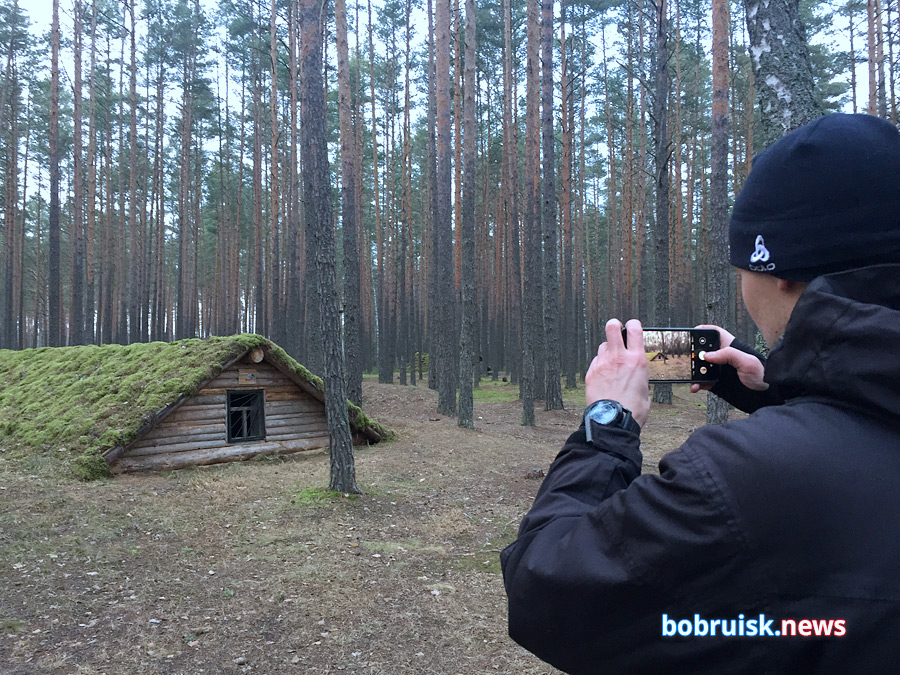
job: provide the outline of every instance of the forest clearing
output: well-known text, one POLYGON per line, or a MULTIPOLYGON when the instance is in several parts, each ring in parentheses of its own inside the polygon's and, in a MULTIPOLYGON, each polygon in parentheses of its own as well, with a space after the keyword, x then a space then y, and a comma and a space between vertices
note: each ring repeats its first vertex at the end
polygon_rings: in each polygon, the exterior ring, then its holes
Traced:
MULTIPOLYGON (((517 385, 484 380, 475 400, 476 431, 458 428, 455 418, 435 415, 436 393, 426 388, 379 384, 365 379, 366 410, 397 432, 397 440, 356 450, 357 475, 365 495, 348 497, 327 493, 328 453, 293 459, 272 459, 169 472, 131 475, 86 483, 57 475, 51 460, 0 459, 0 577, 7 592, 0 596, 0 662, 5 673, 282 673, 556 673, 506 637, 506 602, 497 555, 513 537, 541 482, 537 469, 545 470, 577 423, 583 408, 583 389, 563 389, 566 410, 536 411, 536 427, 521 427, 517 385)), ((655 471, 659 459, 705 422, 705 399, 676 386, 673 406, 656 406, 642 435, 645 471, 655 471)))

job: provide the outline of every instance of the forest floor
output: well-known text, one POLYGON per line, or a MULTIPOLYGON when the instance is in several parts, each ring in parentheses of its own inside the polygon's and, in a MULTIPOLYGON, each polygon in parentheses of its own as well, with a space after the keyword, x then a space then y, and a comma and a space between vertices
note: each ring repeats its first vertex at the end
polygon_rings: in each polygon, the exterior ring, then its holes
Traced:
MULTIPOLYGON (((382 385, 366 380, 364 411, 399 435, 395 441, 357 450, 356 469, 363 496, 351 497, 326 492, 329 461, 324 453, 290 459, 274 459, 82 483, 56 475, 50 466, 30 466, 0 458, 0 673, 21 675, 35 673, 449 673, 557 673, 507 637, 505 600, 498 554, 512 539, 540 484, 532 468, 546 469, 583 412, 583 388, 564 391, 567 410, 546 412, 539 406, 535 428, 522 427, 516 386, 485 381, 475 400, 476 432, 458 428, 455 419, 436 415, 437 394, 422 386, 382 385)), ((705 422, 705 398, 676 385, 674 406, 655 406, 643 435, 644 471, 655 471, 659 459, 705 422)))

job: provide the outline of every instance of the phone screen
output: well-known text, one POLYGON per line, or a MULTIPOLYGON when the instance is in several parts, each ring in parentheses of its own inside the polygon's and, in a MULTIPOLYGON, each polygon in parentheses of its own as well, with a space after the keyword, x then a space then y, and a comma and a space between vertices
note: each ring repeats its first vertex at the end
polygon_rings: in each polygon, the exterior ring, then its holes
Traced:
POLYGON ((702 357, 704 352, 718 349, 719 339, 717 331, 708 329, 646 328, 642 332, 649 369, 649 378, 651 382, 706 382, 718 380, 719 367, 704 361, 702 357))
POLYGON ((686 330, 645 330, 643 335, 646 355, 648 362, 651 380, 690 380, 692 374, 691 351, 692 346, 690 332, 686 330))

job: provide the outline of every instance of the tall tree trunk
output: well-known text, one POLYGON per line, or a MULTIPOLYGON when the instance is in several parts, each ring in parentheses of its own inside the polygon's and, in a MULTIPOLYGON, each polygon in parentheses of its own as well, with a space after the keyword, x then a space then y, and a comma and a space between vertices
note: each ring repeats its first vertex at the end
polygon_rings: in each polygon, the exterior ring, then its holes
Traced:
POLYGON ((51 35, 51 78, 50 101, 49 146, 50 176, 49 245, 48 257, 49 275, 49 324, 48 345, 53 346, 61 346, 63 341, 61 296, 60 249, 60 197, 59 193, 60 169, 59 136, 59 51, 60 47, 59 0, 53 0, 51 35))
POLYGON ((376 316, 375 328, 377 337, 379 383, 389 383, 393 381, 392 367, 385 365, 385 356, 388 350, 385 332, 385 299, 384 278, 385 272, 383 262, 384 256, 382 236, 382 215, 379 170, 379 149, 377 128, 378 122, 376 111, 374 47, 371 0, 367 2, 368 14, 369 68, 370 99, 372 128, 373 180, 375 244, 375 300, 374 304, 376 316))
MULTIPOLYGON (((253 60, 253 133, 253 212, 254 236, 252 285, 254 301, 254 333, 266 334, 265 269, 267 262, 265 255, 266 241, 266 233, 263 226, 263 210, 265 198, 263 185, 264 161, 262 142, 263 128, 263 92, 261 55, 253 60)), ((313 369, 316 362, 308 366, 313 369)), ((313 373, 321 373, 319 368, 313 373)))
POLYGON ((399 301, 399 330, 398 337, 400 369, 400 384, 406 385, 406 372, 409 365, 411 372, 411 384, 415 384, 415 370, 412 357, 412 323, 412 279, 413 275, 412 226, 413 220, 411 186, 412 177, 411 116, 411 30, 411 0, 406 0, 406 19, 404 104, 402 154, 402 187, 401 206, 403 215, 398 233, 400 251, 398 255, 399 259, 400 273, 397 286, 397 293, 399 301))
POLYGON ((776 3, 763 0, 744 0, 754 74, 760 108, 763 134, 762 147, 766 147, 786 133, 822 115, 824 110, 815 90, 805 27, 800 17, 799 0, 790 0, 776 3))
POLYGON ((83 209, 84 191, 82 133, 82 70, 83 8, 80 0, 75 0, 73 8, 74 21, 73 32, 74 80, 73 85, 73 121, 74 125, 72 178, 73 192, 71 245, 73 249, 72 262, 71 344, 84 344, 84 213, 83 209))
POLYGON ((129 342, 139 342, 141 338, 140 301, 141 281, 144 268, 143 264, 142 237, 137 213, 140 202, 137 185, 137 101, 136 84, 137 70, 136 47, 136 26, 134 6, 134 0, 128 3, 130 23, 130 56, 129 103, 130 109, 129 132, 129 182, 128 227, 130 244, 129 248, 128 265, 129 342))
MULTIPOLYGON (((670 261, 669 236, 669 172, 668 167, 669 149, 667 124, 669 85, 666 4, 665 0, 657 0, 656 29, 656 73, 654 108, 655 164, 656 193, 655 250, 654 321, 658 326, 667 326, 671 323, 669 285, 670 261)), ((672 404, 672 386, 667 383, 654 384, 653 399, 655 403, 672 404)))
POLYGON ((193 107, 192 86, 193 73, 190 66, 190 59, 186 54, 182 63, 182 74, 183 90, 181 110, 180 139, 180 161, 178 191, 178 268, 177 272, 175 338, 181 339, 193 337, 190 304, 190 244, 191 222, 190 195, 190 173, 192 111, 193 107))
POLYGON ((878 117, 887 118, 886 83, 885 78, 884 57, 885 59, 884 48, 883 9, 880 0, 875 0, 875 11, 876 29, 877 47, 876 51, 877 69, 877 105, 878 117))
POLYGON ((339 302, 336 286, 334 229, 330 178, 325 129, 326 115, 322 69, 322 29, 323 13, 322 0, 299 0, 298 15, 300 29, 302 170, 307 231, 315 238, 315 262, 317 269, 317 294, 323 322, 315 328, 323 333, 323 374, 330 452, 330 489, 346 493, 361 493, 356 483, 354 458, 343 372, 339 302))
POLYGON ((560 210, 563 226, 563 266, 562 344, 566 346, 562 351, 562 365, 566 378, 566 389, 576 388, 576 364, 578 352, 575 319, 573 277, 572 197, 572 175, 573 171, 571 110, 573 81, 569 71, 566 32, 566 0, 561 0, 560 41, 561 81, 561 177, 560 210))
POLYGON ((97 216, 97 139, 96 117, 97 97, 95 84, 97 52, 97 10, 96 3, 92 3, 91 12, 91 64, 88 100, 88 192, 86 209, 85 242, 84 322, 85 326, 84 340, 88 343, 96 342, 94 323, 96 316, 96 309, 94 281, 94 232, 96 228, 97 216))
MULTIPOLYGON (((710 192, 711 213, 707 249, 707 322, 717 325, 727 325, 730 302, 730 276, 727 247, 728 169, 728 138, 729 130, 728 101, 728 49, 729 7, 726 0, 713 0, 713 75, 710 192)), ((711 424, 723 424, 728 418, 728 404, 710 392, 708 396, 707 422, 711 424)))
MULTIPOLYGON (((510 302, 511 323, 515 336, 513 343, 517 361, 517 371, 519 375, 520 397, 525 405, 525 359, 522 355, 524 347, 525 313, 522 298, 522 270, 519 219, 518 134, 518 121, 516 117, 514 84, 518 79, 514 70, 512 33, 511 0, 503 0, 504 42, 503 67, 503 84, 504 88, 503 103, 503 181, 505 200, 505 224, 510 243, 510 252, 512 271, 510 302)), ((533 418, 533 362, 530 367, 529 395, 532 399, 530 404, 533 418)), ((485 275, 485 283, 489 277, 485 275)), ((492 371, 496 373, 498 366, 492 371)))
POLYGON ((613 300, 622 289, 617 283, 618 278, 615 270, 618 266, 618 234, 621 230, 619 222, 616 196, 617 192, 617 172, 615 158, 615 150, 616 146, 610 98, 609 78, 606 51, 605 30, 601 35, 604 76, 604 108, 606 128, 606 141, 608 157, 607 188, 607 259, 606 272, 608 281, 607 285, 608 311, 614 311, 613 300))
POLYGON ((456 413, 456 374, 453 367, 453 327, 455 323, 456 295, 453 288, 453 250, 452 245, 451 170, 452 152, 451 143, 450 54, 451 49, 450 28, 450 0, 437 0, 436 15, 436 69, 437 181, 437 211, 434 224, 435 233, 438 238, 438 248, 435 261, 437 266, 437 292, 443 307, 438 320, 437 352, 438 382, 438 413, 454 417, 456 413))
POLYGON ((868 52, 868 61, 867 59, 869 92, 867 112, 870 115, 876 115, 877 107, 877 55, 876 32, 875 26, 876 22, 876 12, 877 0, 867 0, 868 52))
POLYGON ((362 405, 362 366, 360 350, 360 270, 357 228, 356 166, 355 139, 352 124, 349 61, 349 53, 347 39, 346 0, 335 0, 335 12, 338 70, 339 116, 341 148, 342 210, 342 224, 344 263, 344 313, 343 318, 345 363, 347 367, 347 391, 349 400, 356 405, 362 405))
POLYGON ((553 119, 553 37, 554 31, 553 0, 541 0, 541 36, 542 54, 541 89, 542 165, 543 169, 542 190, 543 206, 542 210, 543 264, 544 281, 543 286, 544 301, 543 314, 545 342, 545 410, 563 409, 560 378, 561 374, 559 332, 559 286, 555 175, 555 165, 553 119))
POLYGON ((541 398, 545 388, 544 369, 539 370, 543 309, 541 231, 540 208, 540 172, 539 168, 540 138, 540 87, 539 83, 540 33, 539 0, 528 0, 527 5, 526 113, 525 162, 525 194, 526 204, 524 242, 524 305, 522 395, 522 425, 535 426, 534 399, 541 398))
POLYGON ((439 210, 439 204, 437 184, 436 121, 436 83, 435 46, 432 5, 432 0, 427 0, 428 20, 428 97, 427 120, 428 133, 427 174, 427 192, 430 198, 426 223, 429 227, 430 237, 428 243, 428 304, 426 313, 429 359, 428 387, 435 391, 438 387, 438 357, 441 326, 439 320, 438 273, 440 245, 439 230, 436 226, 439 210))
POLYGON ((289 28, 290 118, 290 158, 288 190, 288 279, 287 340, 291 353, 297 358, 301 358, 302 336, 304 335, 303 306, 301 293, 300 246, 300 212, 298 182, 298 155, 297 148, 299 139, 298 118, 298 83, 297 30, 296 4, 292 2, 288 4, 289 28))
POLYGON ((476 159, 475 136, 476 132, 475 113, 475 0, 466 0, 465 37, 465 67, 463 97, 463 127, 464 141, 463 158, 464 180, 462 196, 462 240, 461 323, 458 425, 462 427, 474 428, 473 415, 473 370, 475 357, 474 344, 475 314, 475 219, 476 159))
POLYGON ((266 330, 275 340, 280 341, 284 334, 283 313, 278 309, 281 302, 281 289, 280 208, 279 170, 280 159, 279 142, 280 129, 279 125, 278 76, 278 48, 276 0, 272 0, 270 8, 270 184, 270 200, 269 215, 272 244, 271 257, 267 265, 269 283, 267 285, 271 298, 268 304, 266 330))
MULTIPOLYGON (((7 69, 4 75, 4 88, 12 89, 12 95, 8 99, 10 127, 6 142, 7 160, 5 169, 3 233, 4 245, 4 261, 2 279, 3 294, 0 300, 0 348, 11 349, 18 347, 17 341, 18 326, 16 306, 17 300, 16 277, 22 267, 19 261, 17 228, 18 182, 19 165, 18 156, 18 118, 19 88, 16 63, 11 58, 7 63, 7 69)), ((0 106, 6 107, 7 102, 5 94, 0 101, 0 106)))

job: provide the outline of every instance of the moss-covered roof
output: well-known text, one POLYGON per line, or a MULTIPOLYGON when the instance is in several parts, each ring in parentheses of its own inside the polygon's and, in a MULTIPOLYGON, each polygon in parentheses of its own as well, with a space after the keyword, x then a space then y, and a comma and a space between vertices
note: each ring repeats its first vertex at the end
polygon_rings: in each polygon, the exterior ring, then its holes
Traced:
MULTIPOLYGON (((273 343, 259 335, 243 334, 236 336, 124 345, 82 346, 31 349, 18 351, 0 350, 0 447, 22 453, 60 451, 59 457, 71 461, 76 472, 86 477, 106 471, 102 455, 113 448, 128 444, 162 411, 182 398, 196 393, 204 383, 217 375, 231 362, 250 349, 262 347, 270 361, 318 391, 322 391, 322 381, 273 343)), ((371 437, 387 437, 389 433, 348 402, 352 427, 371 437)))

